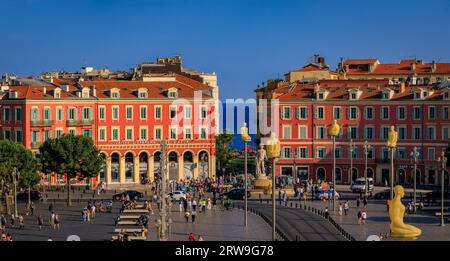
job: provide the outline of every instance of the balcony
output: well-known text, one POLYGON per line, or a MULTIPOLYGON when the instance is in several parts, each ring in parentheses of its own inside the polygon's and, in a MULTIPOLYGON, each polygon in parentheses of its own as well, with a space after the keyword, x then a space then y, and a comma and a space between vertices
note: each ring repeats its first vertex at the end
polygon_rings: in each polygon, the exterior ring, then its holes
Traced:
POLYGON ((31 148, 33 149, 37 149, 43 144, 40 142, 31 142, 31 148))
POLYGON ((30 123, 30 126, 33 127, 50 127, 54 125, 54 121, 52 120, 35 121, 32 120, 30 123))
POLYGON ((67 123, 67 127, 74 127, 87 126, 91 126, 93 124, 93 120, 89 120, 91 119, 87 120, 67 120, 66 125, 67 123))

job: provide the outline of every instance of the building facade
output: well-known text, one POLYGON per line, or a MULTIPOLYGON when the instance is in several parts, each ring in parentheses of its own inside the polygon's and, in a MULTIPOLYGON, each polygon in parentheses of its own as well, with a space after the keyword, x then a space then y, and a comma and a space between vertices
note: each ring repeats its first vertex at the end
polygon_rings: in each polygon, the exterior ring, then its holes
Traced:
POLYGON ((77 80, 52 79, 39 86, 26 85, 12 86, 2 86, 3 94, 0 103, 0 138, 22 143, 28 148, 37 153, 40 145, 47 139, 61 136, 65 133, 90 136, 106 158, 103 170, 94 182, 103 181, 110 186, 136 184, 146 180, 154 180, 155 176, 160 170, 160 141, 164 139, 168 141, 169 179, 174 180, 202 177, 215 177, 215 101, 212 97, 212 90, 210 86, 178 74, 173 74, 142 80, 130 80, 100 79, 88 81, 81 78, 77 80))
MULTIPOLYGON (((409 184, 413 182, 413 170, 410 154, 413 148, 417 147, 420 153, 417 176, 417 183, 425 185, 440 185, 440 176, 437 160, 443 150, 449 146, 450 124, 449 112, 450 106, 450 88, 427 84, 394 84, 388 79, 383 80, 323 80, 317 83, 308 83, 277 81, 270 81, 267 86, 256 90, 258 101, 263 98, 277 102, 275 112, 278 116, 278 136, 281 142, 281 157, 276 162, 276 174, 293 176, 303 179, 312 179, 331 180, 333 168, 333 155, 332 138, 328 136, 327 129, 336 119, 341 127, 341 132, 336 141, 337 166, 336 171, 337 182, 347 184, 359 177, 364 177, 366 163, 364 146, 365 140, 372 146, 367 152, 367 175, 374 178, 376 184, 388 184, 390 175, 390 154, 386 144, 390 127, 395 126, 399 136, 398 146, 395 153, 395 183, 409 184)), ((445 184, 449 184, 448 171, 445 177, 445 184)), ((262 136, 259 132, 257 139, 261 140, 262 136)))

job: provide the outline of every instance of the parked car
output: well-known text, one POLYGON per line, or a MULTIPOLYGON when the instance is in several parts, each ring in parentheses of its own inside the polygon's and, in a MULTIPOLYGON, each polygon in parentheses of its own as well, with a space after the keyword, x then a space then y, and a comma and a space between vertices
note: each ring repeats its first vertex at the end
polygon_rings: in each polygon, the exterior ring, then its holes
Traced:
POLYGON ((144 195, 141 192, 133 190, 126 190, 114 195, 112 199, 115 200, 120 200, 120 199, 122 195, 126 196, 129 195, 129 198, 132 199, 138 199, 143 198, 144 195))
POLYGON ((167 197, 170 197, 172 200, 179 201, 183 198, 184 199, 188 198, 187 197, 185 192, 183 191, 176 191, 168 193, 167 192, 167 197))
MULTIPOLYGON (((229 191, 221 194, 222 197, 226 197, 230 199, 237 200, 243 200, 244 198, 245 193, 245 189, 233 189, 229 191)), ((250 198, 251 196, 251 194, 248 190, 247 192, 247 198, 250 198)))
MULTIPOLYGON (((41 194, 40 192, 35 190, 31 190, 30 195, 30 199, 34 201, 35 200, 40 200, 41 198, 41 194)), ((17 199, 20 200, 28 200, 28 191, 25 191, 17 194, 17 199)))
POLYGON ((383 191, 381 191, 374 194, 372 198, 375 199, 390 199, 390 189, 386 189, 383 191))
MULTIPOLYGON (((315 193, 315 199, 322 200, 323 198, 327 199, 331 199, 333 198, 332 194, 332 190, 319 190, 318 193, 315 193)), ((336 190, 335 195, 337 200, 339 199, 340 195, 336 190)))
MULTIPOLYGON (((358 193, 365 192, 366 185, 365 182, 365 178, 357 178, 352 184, 350 187, 353 193, 358 193)), ((373 178, 367 178, 368 192, 369 192, 373 191, 374 187, 374 182, 373 178)))

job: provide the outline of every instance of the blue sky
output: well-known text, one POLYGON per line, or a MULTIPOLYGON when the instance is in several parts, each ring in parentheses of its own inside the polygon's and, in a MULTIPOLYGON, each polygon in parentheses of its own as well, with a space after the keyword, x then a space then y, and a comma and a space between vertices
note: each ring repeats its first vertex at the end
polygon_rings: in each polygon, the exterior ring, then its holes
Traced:
POLYGON ((312 54, 321 53, 334 69, 340 58, 378 58, 385 62, 396 62, 401 59, 414 57, 430 60, 450 61, 450 18, 450 1, 445 0, 409 1, 398 0, 358 1, 255 1, 221 1, 217 0, 203 1, 197 0, 159 1, 117 0, 105 1, 83 0, 63 1, 29 0, 2 0, 0 6, 1 14, 0 33, 0 72, 16 73, 23 76, 34 75, 51 70, 76 71, 82 66, 108 67, 112 69, 126 70, 143 61, 153 61, 159 56, 169 56, 181 53, 186 67, 217 73, 221 90, 221 98, 253 98, 256 85, 270 78, 282 77, 285 72, 300 67, 311 59, 312 54))

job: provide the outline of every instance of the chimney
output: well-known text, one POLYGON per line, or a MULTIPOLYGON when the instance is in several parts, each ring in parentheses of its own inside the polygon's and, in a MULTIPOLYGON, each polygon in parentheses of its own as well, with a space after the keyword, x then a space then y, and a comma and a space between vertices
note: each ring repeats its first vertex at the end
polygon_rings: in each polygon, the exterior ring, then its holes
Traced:
POLYGON ((92 95, 95 96, 96 96, 96 88, 94 84, 92 87, 92 95))
POLYGON ((405 91, 406 90, 405 83, 403 80, 400 84, 400 93, 402 93, 402 95, 405 91))
POLYGON ((320 56, 317 58, 318 64, 320 64, 323 68, 325 65, 325 58, 320 56))
POLYGON ((43 93, 46 94, 46 90, 47 90, 45 85, 43 88, 43 93))
POLYGON ((434 61, 432 61, 431 68, 431 72, 434 73, 436 71, 437 67, 437 63, 434 61))
POLYGON ((411 70, 414 71, 416 70, 416 62, 414 61, 411 65, 411 70))

